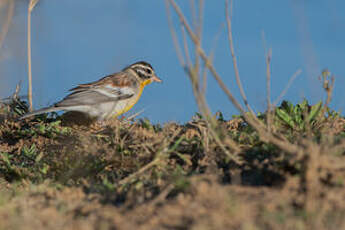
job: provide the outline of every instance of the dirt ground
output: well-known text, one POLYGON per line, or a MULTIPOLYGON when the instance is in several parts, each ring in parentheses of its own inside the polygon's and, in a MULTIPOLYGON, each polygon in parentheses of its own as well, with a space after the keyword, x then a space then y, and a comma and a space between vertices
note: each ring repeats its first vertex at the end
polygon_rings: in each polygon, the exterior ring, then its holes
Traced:
POLYGON ((102 126, 92 124, 76 125, 65 117, 49 118, 44 116, 18 121, 11 118, 7 112, 3 112, 0 127, 0 229, 124 229, 259 229, 345 229, 345 188, 344 119, 339 116, 329 116, 315 121, 308 129, 290 128, 278 119, 274 124, 275 132, 282 134, 288 143, 304 146, 301 153, 289 153, 266 141, 240 117, 229 120, 218 117, 219 140, 210 134, 211 130, 202 118, 194 118, 186 124, 169 123, 163 124, 151 124, 146 118, 134 121, 114 120, 102 126))

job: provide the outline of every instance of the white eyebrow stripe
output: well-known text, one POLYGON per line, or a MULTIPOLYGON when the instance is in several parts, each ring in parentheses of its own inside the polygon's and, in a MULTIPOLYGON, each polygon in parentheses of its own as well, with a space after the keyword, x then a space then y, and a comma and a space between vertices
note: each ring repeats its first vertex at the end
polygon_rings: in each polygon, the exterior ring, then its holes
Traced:
POLYGON ((143 70, 146 71, 144 70, 149 70, 153 71, 153 69, 148 66, 142 65, 136 65, 132 67, 134 69, 143 70))
POLYGON ((142 73, 144 75, 148 74, 142 69, 135 69, 136 71, 142 73))
POLYGON ((136 67, 143 68, 147 68, 152 69, 148 66, 140 64, 137 64, 130 67, 134 68, 138 68, 136 67))

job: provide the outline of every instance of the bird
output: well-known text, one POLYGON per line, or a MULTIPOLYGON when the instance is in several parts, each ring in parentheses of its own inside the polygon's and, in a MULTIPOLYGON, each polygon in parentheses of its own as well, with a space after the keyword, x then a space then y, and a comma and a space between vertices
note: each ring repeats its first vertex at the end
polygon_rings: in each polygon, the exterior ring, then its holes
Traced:
POLYGON ((130 110, 138 101, 141 96, 145 86, 154 82, 163 82, 156 74, 152 66, 147 62, 143 61, 139 61, 124 68, 119 72, 106 76, 96 81, 84 84, 80 84, 76 87, 69 90, 71 93, 61 100, 51 106, 27 113, 19 118, 21 120, 31 116, 50 112, 61 111, 72 111, 84 113, 90 118, 94 118, 99 121, 103 121, 120 115, 130 110))

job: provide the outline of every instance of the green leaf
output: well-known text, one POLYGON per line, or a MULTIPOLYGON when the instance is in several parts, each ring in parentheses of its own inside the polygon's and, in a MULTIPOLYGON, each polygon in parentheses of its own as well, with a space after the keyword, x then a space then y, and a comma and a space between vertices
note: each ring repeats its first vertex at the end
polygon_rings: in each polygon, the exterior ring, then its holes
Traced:
POLYGON ((303 115, 303 112, 300 106, 298 105, 295 106, 294 116, 293 118, 296 123, 297 123, 299 128, 302 129, 303 129, 304 124, 304 120, 302 119, 303 115))
POLYGON ((286 112, 282 109, 279 109, 279 107, 276 111, 277 115, 280 119, 286 123, 292 128, 296 127, 295 126, 295 124, 291 116, 286 112))
POLYGON ((140 122, 143 128, 150 130, 153 130, 153 127, 149 119, 145 118, 141 119, 140 118, 140 122))
POLYGON ((303 111, 308 111, 308 102, 305 98, 302 102, 301 104, 300 102, 300 106, 302 110, 303 111))
POLYGON ((44 135, 45 131, 46 128, 44 124, 40 124, 39 127, 39 131, 42 135, 43 133, 44 135))
POLYGON ((215 114, 218 115, 218 121, 225 121, 224 117, 222 113, 222 112, 219 111, 215 114))
POLYGON ((288 113, 291 115, 293 113, 294 109, 294 105, 290 102, 287 103, 288 107, 288 113))
POLYGON ((202 119, 203 119, 203 117, 201 113, 196 112, 194 116, 197 120, 202 119))
POLYGON ((281 109, 285 110, 286 112, 290 114, 291 112, 290 108, 291 106, 290 105, 291 103, 285 100, 283 101, 282 102, 280 108, 281 109))
POLYGON ((177 156, 181 158, 187 165, 191 166, 193 164, 191 160, 191 156, 187 154, 183 154, 178 152, 176 152, 177 156))
POLYGON ((36 156, 35 161, 36 163, 40 162, 40 161, 43 157, 44 156, 43 152, 41 152, 36 156))
POLYGON ((181 136, 174 144, 168 151, 170 153, 176 150, 177 148, 184 139, 185 139, 184 136, 181 136))
POLYGON ((320 101, 320 102, 313 106, 312 107, 310 112, 307 118, 307 122, 310 122, 317 117, 320 113, 322 106, 322 101, 320 101))
POLYGON ((12 167, 11 163, 9 159, 10 158, 8 153, 1 153, 3 152, 0 153, 1 159, 7 164, 5 165, 9 168, 13 168, 12 167))
POLYGON ((298 104, 294 107, 293 112, 294 117, 301 116, 302 116, 302 110, 300 106, 300 104, 299 106, 298 104))
POLYGON ((40 168, 40 172, 43 174, 47 174, 47 173, 49 169, 49 165, 45 164, 44 164, 42 168, 40 168))
POLYGON ((22 150, 22 152, 25 156, 29 158, 33 158, 36 154, 37 153, 36 150, 36 146, 37 145, 33 144, 29 147, 28 147, 25 145, 22 150))

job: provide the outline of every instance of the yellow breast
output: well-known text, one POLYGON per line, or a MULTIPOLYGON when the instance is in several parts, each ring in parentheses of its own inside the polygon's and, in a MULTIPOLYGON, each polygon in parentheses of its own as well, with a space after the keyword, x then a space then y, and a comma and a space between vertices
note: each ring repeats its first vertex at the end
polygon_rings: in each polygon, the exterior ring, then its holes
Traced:
POLYGON ((115 116, 118 116, 130 110, 138 101, 142 94, 143 90, 145 86, 151 83, 151 80, 146 80, 140 84, 138 93, 132 97, 133 98, 128 99, 126 106, 122 109, 118 111, 117 111, 115 116))

